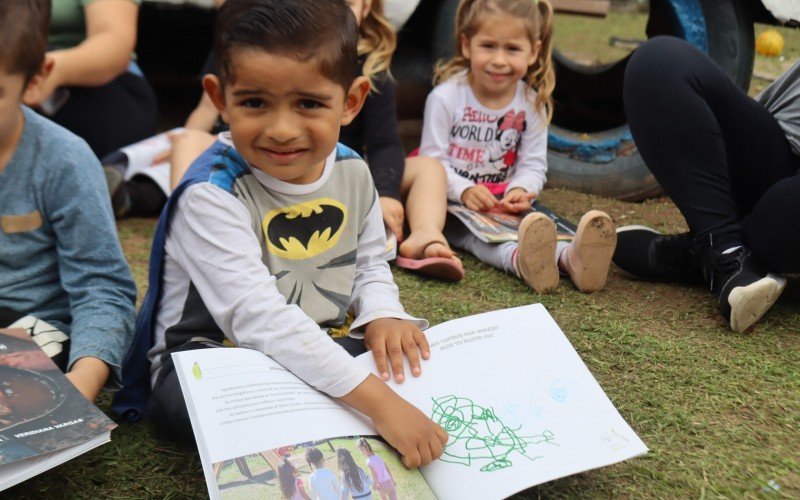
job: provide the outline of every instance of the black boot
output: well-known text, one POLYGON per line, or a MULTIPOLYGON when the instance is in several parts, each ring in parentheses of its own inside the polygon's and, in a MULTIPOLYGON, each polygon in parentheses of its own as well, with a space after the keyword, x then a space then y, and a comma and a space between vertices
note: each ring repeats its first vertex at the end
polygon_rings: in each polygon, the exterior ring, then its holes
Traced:
POLYGON ((653 229, 643 226, 627 226, 617 229, 617 245, 612 261, 621 269, 635 278, 650 281, 698 284, 704 283, 702 267, 694 249, 693 239, 689 233, 670 235, 662 235, 653 229))
POLYGON ((767 273, 756 260, 749 249, 742 247, 728 253, 721 253, 709 247, 704 253, 704 273, 712 291, 717 298, 719 310, 734 331, 741 333, 761 318, 777 300, 786 285, 786 280, 779 276, 767 273))

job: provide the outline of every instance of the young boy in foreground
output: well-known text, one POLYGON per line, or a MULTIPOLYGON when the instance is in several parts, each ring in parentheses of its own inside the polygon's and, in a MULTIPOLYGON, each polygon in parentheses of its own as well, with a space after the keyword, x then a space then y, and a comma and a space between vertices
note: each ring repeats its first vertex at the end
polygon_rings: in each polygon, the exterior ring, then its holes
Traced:
POLYGON ((429 348, 420 327, 427 324, 404 313, 389 268, 381 256, 386 244, 378 197, 367 166, 355 153, 337 143, 339 128, 356 117, 370 88, 366 78, 358 76, 357 22, 344 0, 228 0, 219 12, 214 42, 220 77, 206 76, 203 87, 230 128, 230 135, 223 135, 190 168, 167 207, 154 244, 155 285, 151 318, 140 318, 140 324, 153 331, 151 417, 175 434, 190 435, 191 426, 169 353, 212 346, 227 339, 235 345, 263 351, 306 382, 369 416, 378 432, 400 452, 407 467, 426 464, 440 456, 447 433, 352 358, 332 337, 350 328, 340 343, 353 353, 371 348, 382 376, 388 380, 390 363, 396 380, 403 381, 403 352, 408 357, 413 375, 420 375, 420 357, 428 358, 429 348))
POLYGON ((36 98, 53 64, 45 59, 50 13, 50 0, 1 0, 0 5, 0 328, 11 327, 25 328, 87 398, 93 400, 102 387, 119 388, 121 364, 132 339, 136 290, 119 244, 101 166, 85 142, 61 127, 43 118, 22 104, 23 98, 36 98))

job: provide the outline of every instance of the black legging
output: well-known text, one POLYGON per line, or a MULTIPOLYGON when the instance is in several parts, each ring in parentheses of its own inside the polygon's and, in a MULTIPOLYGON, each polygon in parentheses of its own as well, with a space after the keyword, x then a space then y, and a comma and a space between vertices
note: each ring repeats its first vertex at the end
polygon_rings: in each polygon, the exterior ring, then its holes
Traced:
POLYGON ((736 85, 710 57, 680 39, 658 36, 637 49, 627 67, 624 86, 624 103, 633 138, 646 164, 684 216, 697 243, 708 242, 710 233, 713 237, 713 247, 719 250, 739 244, 746 245, 763 265, 774 272, 791 273, 800 271, 800 157, 794 154, 784 132, 771 114, 736 85))
POLYGON ((70 97, 63 106, 51 119, 84 139, 92 149, 97 157, 101 158, 110 152, 154 135, 156 130, 157 109, 155 93, 149 84, 143 77, 127 72, 105 85, 98 87, 69 87, 70 97))

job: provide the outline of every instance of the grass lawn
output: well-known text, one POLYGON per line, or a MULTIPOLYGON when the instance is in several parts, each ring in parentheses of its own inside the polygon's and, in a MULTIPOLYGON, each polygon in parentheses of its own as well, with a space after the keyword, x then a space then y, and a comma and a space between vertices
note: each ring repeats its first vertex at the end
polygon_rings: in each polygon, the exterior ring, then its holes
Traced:
MULTIPOLYGON (((456 317, 541 301, 549 310, 613 402, 652 451, 645 457, 545 484, 521 494, 518 498, 635 496, 640 497, 683 497, 760 495, 771 480, 780 487, 779 495, 800 496, 800 362, 800 288, 796 279, 791 279, 786 291, 770 313, 747 334, 733 334, 717 314, 711 295, 704 289, 634 282, 614 270, 604 291, 589 296, 578 292, 564 279, 554 294, 539 296, 519 281, 466 256, 467 279, 455 286, 394 270, 407 309, 436 323, 456 317)), ((100 497, 123 498, 155 497, 176 498, 205 496, 205 485, 199 460, 194 450, 176 446, 158 437, 147 422, 116 428, 111 443, 5 492, 11 497, 30 498, 100 497)), ((605 209, 619 225, 644 223, 665 231, 681 231, 684 223, 674 206, 663 198, 636 205, 560 190, 544 190, 542 202, 575 221, 588 206, 605 209)), ((142 297, 146 289, 146 265, 154 220, 133 219, 119 222, 119 232, 142 297)), ((110 401, 104 396, 99 405, 108 411, 110 401)))

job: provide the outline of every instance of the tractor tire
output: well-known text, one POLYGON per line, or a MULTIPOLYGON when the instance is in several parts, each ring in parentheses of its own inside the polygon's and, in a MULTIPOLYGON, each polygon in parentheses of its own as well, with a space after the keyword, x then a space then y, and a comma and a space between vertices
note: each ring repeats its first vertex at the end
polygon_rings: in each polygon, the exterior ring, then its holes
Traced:
MULTIPOLYGON (((548 186, 565 188, 628 201, 638 201, 661 194, 661 189, 636 149, 626 122, 622 105, 622 80, 628 59, 600 67, 582 67, 556 53, 556 89, 554 96, 556 103, 554 119, 549 131, 548 172, 548 186)), ((736 0, 652 0, 647 32, 649 37, 665 34, 681 37, 704 50, 744 89, 749 88, 754 58, 754 36, 752 14, 746 2, 736 0)))

